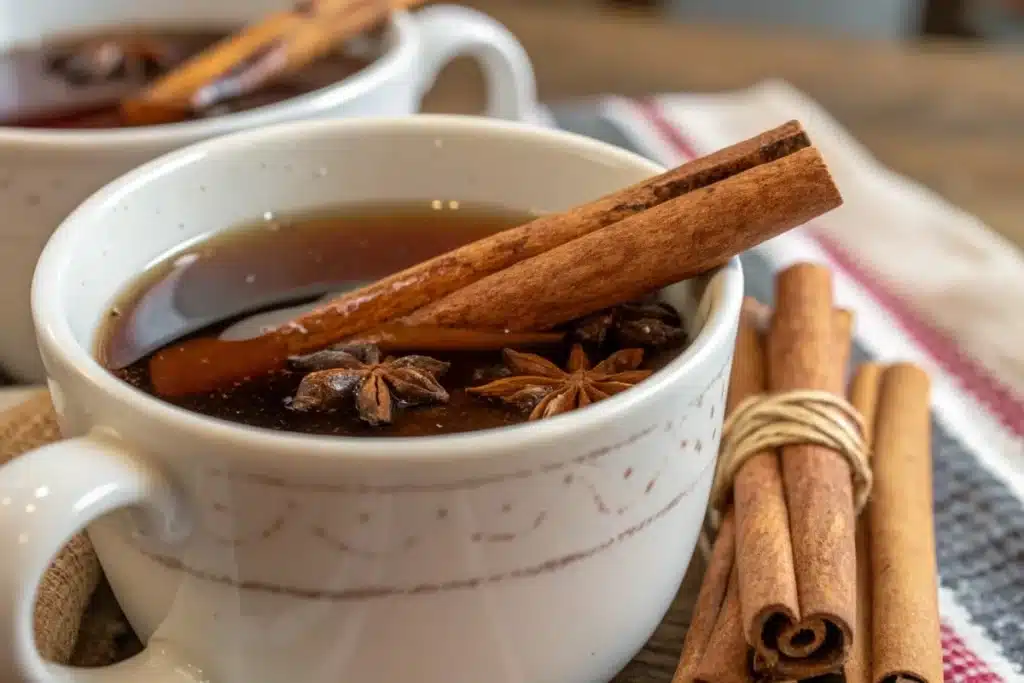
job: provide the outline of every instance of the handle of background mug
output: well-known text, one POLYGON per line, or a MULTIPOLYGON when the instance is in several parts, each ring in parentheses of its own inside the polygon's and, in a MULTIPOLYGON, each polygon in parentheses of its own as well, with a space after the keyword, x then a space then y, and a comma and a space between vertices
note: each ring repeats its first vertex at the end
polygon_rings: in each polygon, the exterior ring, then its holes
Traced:
POLYGON ((23 455, 0 468, 0 618, 0 681, 15 683, 117 683, 195 683, 187 665, 183 665, 162 649, 150 648, 124 664, 94 669, 78 669, 45 662, 36 648, 33 624, 35 598, 41 577, 61 547, 77 533, 108 512, 127 507, 137 508, 148 533, 170 540, 181 536, 178 501, 167 479, 113 436, 98 430, 86 436, 50 444, 23 455))
POLYGON ((421 94, 430 88, 443 67, 454 58, 464 54, 472 56, 480 63, 487 85, 487 115, 510 120, 530 120, 536 111, 536 89, 534 73, 527 53, 512 33, 496 20, 480 12, 468 8, 448 5, 436 5, 425 8, 414 15, 419 27, 423 43, 420 66, 422 74, 421 94))

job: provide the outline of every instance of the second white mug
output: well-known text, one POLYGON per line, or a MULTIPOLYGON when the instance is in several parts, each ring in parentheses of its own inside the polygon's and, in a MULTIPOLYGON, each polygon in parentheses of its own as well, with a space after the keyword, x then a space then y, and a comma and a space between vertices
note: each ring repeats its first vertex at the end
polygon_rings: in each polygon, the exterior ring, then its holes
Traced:
MULTIPOLYGON (((481 63, 488 87, 488 115, 517 121, 531 116, 535 101, 534 74, 524 49, 508 30, 486 15, 464 7, 440 5, 411 14, 395 11, 385 33, 383 54, 360 72, 331 86, 272 105, 209 119, 142 128, 99 130, 46 130, 0 126, 0 203, 4 208, 4 219, 0 226, 0 318, 5 322, 0 341, 0 371, 24 382, 42 382, 44 376, 33 334, 29 304, 30 284, 35 263, 49 235, 75 206, 106 183, 145 161, 199 140, 244 129, 304 118, 399 116, 414 113, 439 72, 453 57, 468 53, 481 63)), ((0 50, 84 31, 130 25, 162 27, 237 25, 281 8, 281 0, 247 0, 243 2, 209 2, 205 0, 85 0, 68 3, 63 0, 0 0, 0 50)), ((3 80, 14 78, 0 67, 0 90, 17 86, 3 80)))

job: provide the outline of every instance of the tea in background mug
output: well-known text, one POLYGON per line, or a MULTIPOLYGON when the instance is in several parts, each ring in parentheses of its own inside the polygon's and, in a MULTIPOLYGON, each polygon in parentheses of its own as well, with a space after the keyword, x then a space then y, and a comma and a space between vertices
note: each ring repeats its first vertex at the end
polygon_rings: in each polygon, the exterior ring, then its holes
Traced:
MULTIPOLYGON (((458 54, 470 54, 480 62, 488 84, 488 115, 513 120, 525 119, 534 112, 535 94, 534 75, 527 55, 514 36, 493 19, 471 9, 454 6, 431 6, 415 13, 394 12, 385 33, 383 54, 366 68, 337 84, 268 106, 212 118, 162 126, 107 130, 45 130, 0 126, 0 203, 4 212, 0 233, 0 370, 23 382, 42 382, 43 373, 33 335, 29 305, 29 288, 35 261, 54 228, 75 206, 109 181, 145 161, 198 140, 238 130, 301 118, 389 116, 412 114, 442 68, 458 54)), ((285 6, 278 0, 31 0, 0 0, 0 50, 91 30, 128 25, 163 27, 235 26, 285 6)), ((0 69, 0 92, 11 91, 10 77, 0 69)))
POLYGON ((62 432, 71 439, 28 453, 0 469, 0 681, 40 683, 339 683, 604 683, 645 644, 673 600, 698 538, 713 476, 744 281, 739 261, 664 290, 664 298, 683 313, 693 343, 665 367, 637 386, 587 408, 538 422, 454 435, 403 438, 312 436, 252 428, 209 418, 160 401, 115 378, 94 360, 93 349, 112 300, 162 254, 202 235, 258 219, 268 207, 287 217, 347 202, 405 202, 439 197, 518 210, 561 211, 660 173, 661 167, 612 146, 566 133, 472 117, 417 116, 398 119, 299 122, 233 134, 174 152, 129 173, 93 196, 64 222, 41 255, 33 286, 33 316, 62 432), (36 584, 61 543, 86 526, 118 601, 148 649, 126 664, 85 672, 43 663, 33 646, 32 615, 36 584))

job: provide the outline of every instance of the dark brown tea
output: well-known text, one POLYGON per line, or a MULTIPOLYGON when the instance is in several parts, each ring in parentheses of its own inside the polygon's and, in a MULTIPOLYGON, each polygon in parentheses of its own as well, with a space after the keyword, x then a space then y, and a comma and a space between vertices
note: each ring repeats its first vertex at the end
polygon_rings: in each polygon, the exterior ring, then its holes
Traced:
MULTIPOLYGON (((39 45, 16 48, 0 55, 0 125, 37 128, 116 128, 125 125, 118 103, 213 44, 230 35, 230 31, 210 28, 128 27, 118 30, 59 39, 39 45)), ((256 91, 199 108, 189 114, 189 118, 207 118, 269 105, 317 90, 347 78, 365 67, 379 55, 380 47, 378 39, 363 36, 328 56, 263 86, 256 91)))
MULTIPOLYGON (((345 347, 295 359, 287 369, 250 379, 225 390, 168 399, 174 404, 212 417, 269 429, 330 435, 411 436, 471 431, 514 424, 580 407, 627 388, 676 355, 685 342, 678 314, 663 304, 645 300, 603 312, 566 326, 564 342, 532 349, 427 353, 414 350, 386 354, 371 346, 345 347), (577 374, 594 365, 601 375, 577 374)), ((194 335, 246 338, 295 317, 297 309, 322 297, 352 289, 493 233, 527 222, 533 216, 489 207, 436 202, 355 206, 290 219, 267 215, 263 222, 223 232, 167 256, 140 277, 112 309, 97 352, 101 361, 119 377, 153 395, 147 361, 159 349, 194 335)))

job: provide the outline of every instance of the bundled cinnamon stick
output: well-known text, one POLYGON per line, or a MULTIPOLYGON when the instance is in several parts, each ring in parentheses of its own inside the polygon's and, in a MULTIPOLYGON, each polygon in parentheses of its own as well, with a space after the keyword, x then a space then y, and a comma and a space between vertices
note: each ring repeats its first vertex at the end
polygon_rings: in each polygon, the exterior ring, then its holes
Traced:
MULTIPOLYGON (((777 669, 765 669, 763 657, 750 646, 744 626, 744 609, 750 609, 743 596, 740 562, 745 562, 747 572, 757 556, 772 555, 763 565, 792 566, 792 554, 778 458, 772 449, 751 457, 735 474, 732 505, 726 505, 723 521, 697 601, 693 623, 688 632, 674 683, 712 683, 749 681, 755 676, 777 676, 777 669), (777 495, 773 508, 757 504, 758 493, 767 488, 777 495), (770 520, 752 515, 752 508, 764 515, 774 512, 776 517, 770 520), (774 534, 780 528, 784 534, 781 539, 774 534), (728 588, 723 578, 729 576, 728 588)), ((768 387, 769 373, 764 339, 761 329, 768 312, 761 304, 749 299, 744 302, 740 318, 726 408, 727 419, 740 410, 744 402, 764 394, 768 387)), ((827 317, 837 361, 845 365, 849 353, 852 318, 849 311, 829 309, 827 317)), ((795 575, 777 571, 780 591, 791 585, 795 604, 797 592, 795 575)))
POLYGON ((694 616, 686 635, 679 664, 672 683, 694 683, 698 681, 732 681, 743 683, 747 680, 749 671, 749 650, 743 636, 739 615, 739 594, 734 561, 735 525, 733 512, 729 509, 723 517, 694 609, 694 616))
MULTIPOLYGON (((850 465, 837 453, 823 446, 793 444, 781 449, 781 470, 789 527, 768 532, 780 545, 779 551, 756 557, 751 547, 738 546, 741 592, 745 632, 756 653, 755 668, 776 678, 805 678, 839 670, 845 662, 853 635, 856 578, 854 539, 854 507, 850 465), (793 578, 779 575, 789 567, 767 565, 785 554, 784 546, 791 545, 793 578)), ((769 386, 772 392, 812 389, 845 396, 845 372, 850 346, 850 329, 837 329, 832 300, 831 273, 824 267, 801 263, 782 272, 776 280, 776 308, 769 340, 769 386)), ((780 487, 772 485, 753 498, 777 495, 780 487)), ((752 524, 760 523, 758 502, 751 504, 752 524)), ((776 520, 778 500, 766 503, 776 520)))
POLYGON ((841 401, 851 341, 852 315, 832 307, 831 274, 821 267, 802 263, 779 274, 776 306, 765 351, 757 323, 768 314, 751 301, 745 303, 738 330, 720 464, 711 505, 724 513, 674 683, 804 679, 843 672, 848 683, 939 683, 942 675, 930 469, 928 377, 915 366, 865 364, 856 370, 848 403, 841 401), (863 487, 875 486, 866 506, 863 487), (846 440, 855 425, 861 439, 846 440), (864 464, 874 462, 875 474, 865 473, 864 464))
POLYGON ((386 323, 520 331, 541 330, 642 295, 719 265, 742 251, 840 205, 842 201, 822 159, 798 124, 794 122, 570 211, 540 218, 524 226, 482 239, 343 296, 260 338, 230 342, 206 338, 188 341, 160 352, 151 360, 150 371, 156 393, 167 396, 206 391, 282 367, 289 355, 310 352, 386 323))
MULTIPOLYGON (((684 642, 681 659, 672 683, 743 683, 750 678, 750 650, 744 636, 740 604, 739 584, 735 556, 737 532, 733 508, 728 506, 722 518, 694 610, 694 616, 684 642)), ((766 371, 764 342, 760 328, 765 316, 765 309, 756 300, 746 299, 741 312, 726 407, 727 420, 747 398, 763 393, 766 387, 766 371)))

